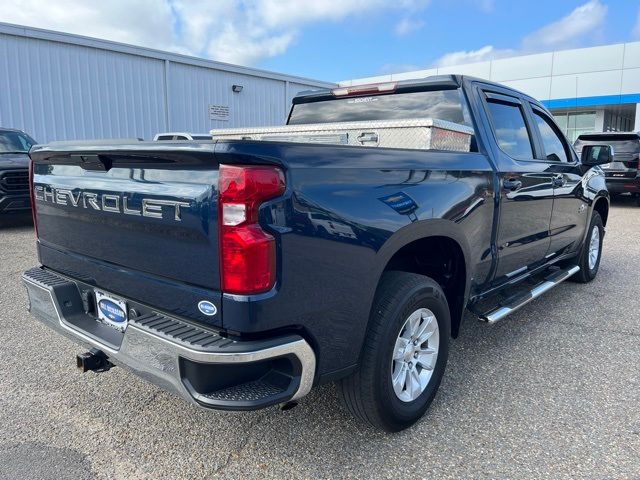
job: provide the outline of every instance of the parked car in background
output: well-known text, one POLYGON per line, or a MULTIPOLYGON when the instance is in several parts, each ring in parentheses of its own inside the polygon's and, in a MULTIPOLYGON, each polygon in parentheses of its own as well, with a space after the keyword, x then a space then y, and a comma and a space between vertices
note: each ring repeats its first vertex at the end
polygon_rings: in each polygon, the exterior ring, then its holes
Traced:
POLYGON ((35 144, 35 140, 25 133, 17 129, 0 128, 0 214, 24 212, 30 210, 31 205, 29 191, 29 158, 28 153, 31 146, 35 144))
POLYGON ((166 133, 159 133, 154 136, 154 141, 166 141, 185 140, 190 141, 199 140, 211 140, 212 138, 211 134, 206 133, 204 134, 199 134, 183 132, 168 132, 166 133))
POLYGON ((635 196, 638 206, 640 206, 640 132, 607 132, 603 133, 593 133, 580 135, 574 143, 575 150, 580 155, 584 146, 588 145, 605 144, 612 145, 614 158, 611 163, 602 165, 606 178, 606 183, 609 191, 612 196, 629 193, 635 196))

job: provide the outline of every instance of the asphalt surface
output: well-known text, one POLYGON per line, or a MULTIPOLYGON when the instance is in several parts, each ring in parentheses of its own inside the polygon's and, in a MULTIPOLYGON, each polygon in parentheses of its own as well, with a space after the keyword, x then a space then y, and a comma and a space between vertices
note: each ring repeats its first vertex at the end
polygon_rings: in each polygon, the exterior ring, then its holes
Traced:
POLYGON ((121 478, 397 478, 640 478, 640 209, 628 201, 618 201, 611 210, 600 272, 595 282, 585 285, 566 282, 496 325, 488 327, 467 315, 460 338, 453 342, 445 379, 427 416, 413 428, 398 434, 383 434, 355 421, 340 407, 334 385, 317 388, 294 409, 284 413, 274 408, 252 413, 233 414, 202 411, 116 367, 106 374, 78 374, 73 359, 82 350, 27 315, 25 291, 20 282, 21 272, 36 264, 34 236, 27 222, 16 222, 0 229, 0 479, 121 478))

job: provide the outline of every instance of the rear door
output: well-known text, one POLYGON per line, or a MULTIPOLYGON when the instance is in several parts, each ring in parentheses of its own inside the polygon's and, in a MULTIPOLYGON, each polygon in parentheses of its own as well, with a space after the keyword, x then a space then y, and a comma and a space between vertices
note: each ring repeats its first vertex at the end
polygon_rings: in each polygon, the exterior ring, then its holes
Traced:
POLYGON ((553 201, 553 173, 549 168, 548 162, 538 160, 535 152, 540 148, 527 120, 526 109, 521 98, 509 90, 502 90, 492 86, 482 90, 484 104, 495 140, 491 145, 496 161, 501 189, 499 221, 496 242, 498 260, 496 278, 512 276, 545 258, 549 245, 549 230, 553 201))

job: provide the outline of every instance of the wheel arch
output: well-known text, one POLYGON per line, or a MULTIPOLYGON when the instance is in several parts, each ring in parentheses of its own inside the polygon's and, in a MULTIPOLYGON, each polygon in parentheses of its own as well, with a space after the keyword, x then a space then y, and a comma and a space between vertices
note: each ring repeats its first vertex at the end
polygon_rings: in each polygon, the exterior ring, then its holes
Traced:
POLYGON ((600 215, 602 219, 603 225, 606 226, 608 218, 609 210, 610 206, 609 205, 609 200, 608 196, 600 195, 595 200, 593 204, 592 211, 597 211, 600 215))
POLYGON ((451 221, 440 219, 433 219, 410 224, 397 231, 392 237, 388 239, 378 252, 376 290, 385 271, 398 270, 424 274, 431 277, 439 277, 429 265, 407 263, 409 258, 418 253, 424 253, 418 260, 438 258, 450 262, 452 277, 448 285, 442 285, 442 278, 433 278, 442 286, 448 301, 451 314, 451 333, 454 338, 458 335, 463 314, 469 294, 471 273, 469 248, 467 239, 460 226, 451 221), (443 253, 447 255, 443 257, 436 257, 443 253))

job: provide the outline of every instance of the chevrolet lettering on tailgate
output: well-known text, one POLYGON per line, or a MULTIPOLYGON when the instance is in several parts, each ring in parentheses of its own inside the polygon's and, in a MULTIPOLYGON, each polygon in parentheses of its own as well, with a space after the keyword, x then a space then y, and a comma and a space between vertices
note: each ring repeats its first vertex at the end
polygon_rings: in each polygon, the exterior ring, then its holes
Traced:
POLYGON ((181 208, 186 208, 191 205, 187 202, 146 198, 142 198, 140 208, 132 208, 129 204, 128 196, 121 194, 103 194, 81 191, 74 191, 67 189, 60 189, 49 186, 34 185, 34 195, 36 201, 53 203, 61 205, 66 205, 75 207, 122 214, 158 218, 163 218, 163 206, 172 209, 174 221, 181 221, 181 208))

